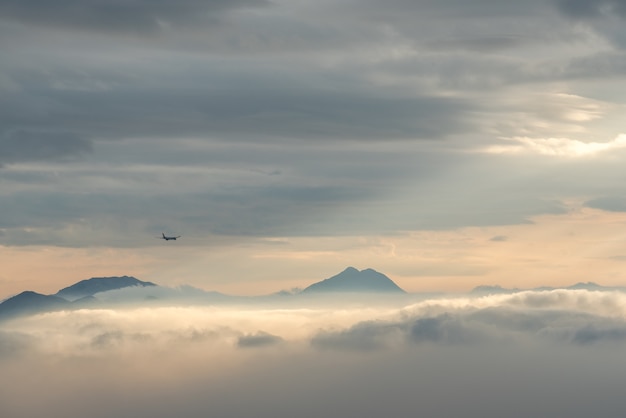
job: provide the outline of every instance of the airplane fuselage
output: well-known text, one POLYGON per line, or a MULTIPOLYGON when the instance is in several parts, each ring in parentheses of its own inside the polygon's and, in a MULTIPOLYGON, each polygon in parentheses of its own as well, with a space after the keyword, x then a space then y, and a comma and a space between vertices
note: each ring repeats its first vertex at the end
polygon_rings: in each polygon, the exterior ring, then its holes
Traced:
POLYGON ((162 239, 167 240, 165 241, 173 240, 177 240, 177 238, 181 237, 179 236, 165 236, 163 232, 162 235, 162 239))

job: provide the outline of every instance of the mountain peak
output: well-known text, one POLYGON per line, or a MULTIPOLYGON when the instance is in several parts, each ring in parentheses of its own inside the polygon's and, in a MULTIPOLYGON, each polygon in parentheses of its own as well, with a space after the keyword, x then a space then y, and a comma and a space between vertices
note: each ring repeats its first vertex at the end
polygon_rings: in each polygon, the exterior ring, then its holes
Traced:
POLYGON ((385 275, 370 268, 360 271, 353 267, 349 267, 340 273, 327 279, 313 284, 304 289, 302 293, 331 292, 357 292, 361 293, 366 292, 376 293, 381 292, 389 292, 404 293, 404 291, 385 275))
POLYGON ((97 293, 134 286, 146 287, 147 286, 156 286, 154 283, 142 281, 130 276, 123 276, 119 277, 96 277, 80 281, 70 286, 60 290, 56 295, 68 300, 77 300, 88 296, 92 296, 97 293))

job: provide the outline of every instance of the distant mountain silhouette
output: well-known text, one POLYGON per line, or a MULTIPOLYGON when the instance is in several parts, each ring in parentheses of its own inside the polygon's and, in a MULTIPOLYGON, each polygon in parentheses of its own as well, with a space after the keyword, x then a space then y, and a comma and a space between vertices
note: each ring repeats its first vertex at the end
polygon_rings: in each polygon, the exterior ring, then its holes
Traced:
POLYGON ((100 277, 83 280, 63 289, 56 293, 56 296, 61 297, 67 300, 75 300, 84 298, 88 296, 92 296, 98 293, 133 286, 140 286, 144 287, 149 286, 156 286, 156 284, 149 282, 145 282, 129 276, 123 276, 119 277, 100 277))
POLYGON ((353 267, 349 267, 342 272, 334 276, 319 282, 314 283, 303 290, 302 293, 353 292, 367 292, 376 293, 380 292, 393 293, 405 293, 405 291, 398 286, 389 278, 383 274, 371 269, 367 269, 360 271, 353 267))
POLYGON ((500 286, 490 286, 486 285, 478 286, 472 289, 471 293, 476 294, 510 294, 529 290, 530 291, 550 291, 559 289, 574 290, 605 291, 615 291, 626 292, 626 287, 620 287, 604 286, 591 282, 581 282, 565 287, 552 287, 544 286, 527 289, 511 288, 504 288, 500 286))
POLYGON ((60 297, 40 294, 32 291, 25 291, 17 295, 6 300, 0 304, 0 319, 4 319, 20 315, 33 314, 41 312, 59 310, 69 307, 71 303, 60 297))
POLYGON ((101 292, 137 286, 145 287, 148 286, 158 286, 150 282, 145 282, 129 276, 123 276, 121 277, 106 277, 94 278, 83 280, 61 290, 54 295, 45 295, 30 291, 25 291, 0 303, 0 320, 18 316, 67 309, 77 309, 91 306, 101 302, 94 295, 101 292))
POLYGON ((567 287, 567 289, 571 289, 573 290, 578 289, 582 289, 594 291, 626 291, 625 287, 604 286, 591 282, 581 282, 567 287))

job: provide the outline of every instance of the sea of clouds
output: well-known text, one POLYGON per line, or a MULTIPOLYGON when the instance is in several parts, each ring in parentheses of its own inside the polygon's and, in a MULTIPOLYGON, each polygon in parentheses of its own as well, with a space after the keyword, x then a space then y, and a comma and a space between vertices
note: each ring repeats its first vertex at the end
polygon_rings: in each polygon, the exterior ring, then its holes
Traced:
POLYGON ((303 300, 302 307, 292 302, 269 307, 252 305, 192 305, 90 309, 46 313, 12 320, 0 325, 0 416, 5 417, 246 417, 291 417, 521 416, 619 417, 626 406, 623 388, 626 381, 626 293, 579 290, 554 290, 474 297, 398 298, 397 303, 369 301, 323 304, 303 300))

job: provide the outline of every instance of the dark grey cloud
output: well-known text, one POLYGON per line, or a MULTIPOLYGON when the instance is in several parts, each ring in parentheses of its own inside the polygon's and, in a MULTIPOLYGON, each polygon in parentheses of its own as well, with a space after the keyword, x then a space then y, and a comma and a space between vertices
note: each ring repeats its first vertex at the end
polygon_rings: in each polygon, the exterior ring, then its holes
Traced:
MULTIPOLYGON (((578 24, 582 22, 596 35, 612 44, 617 49, 623 52, 626 47, 626 38, 623 28, 623 23, 626 18, 626 3, 622 0, 557 0, 557 7, 561 14, 570 20, 578 24)), ((606 71, 605 67, 608 63, 601 53, 597 57, 600 65, 595 65, 602 73, 606 71)))
POLYGON ((605 196, 586 201, 584 205, 591 208, 614 212, 626 212, 626 198, 622 196, 605 196))
POLYGON ((151 1, 146 0, 132 1, 118 1, 114 2, 99 0, 89 0, 85 1, 67 0, 59 2, 54 6, 44 1, 34 0, 21 1, 9 0, 3 0, 0 4, 0 14, 3 19, 11 19, 30 24, 108 32, 114 33, 119 31, 135 33, 142 33, 158 31, 163 25, 183 25, 209 21, 225 11, 247 7, 267 6, 269 2, 265 0, 236 0, 232 1, 218 0, 201 1, 187 0, 174 3, 165 0, 151 1))
POLYGON ((435 51, 456 50, 466 51, 489 52, 496 52, 523 46, 529 41, 523 37, 510 35, 503 35, 499 36, 490 36, 469 38, 460 38, 438 39, 425 43, 428 47, 435 51))
POLYGON ((476 327, 463 326, 463 319, 454 314, 447 313, 436 316, 427 316, 398 322, 370 321, 359 323, 346 330, 335 332, 324 331, 313 337, 311 341, 312 346, 319 349, 328 349, 362 351, 366 351, 388 349, 399 344, 423 344, 427 343, 448 346, 446 345, 471 344, 488 341, 491 337, 485 334, 476 327))
POLYGON ((607 52, 606 51, 572 59, 563 69, 562 74, 553 74, 559 76, 569 79, 594 79, 621 78, 626 70, 626 53, 617 51, 607 52))
POLYGON ((68 132, 41 131, 43 132, 20 130, 6 132, 0 136, 0 165, 8 163, 35 161, 64 161, 71 160, 89 153, 93 152, 93 145, 91 141, 76 134, 68 132))
POLYGON ((446 313, 438 316, 428 316, 410 319, 400 322, 368 321, 356 325, 347 330, 335 332, 322 332, 314 337, 311 342, 314 347, 322 349, 333 349, 363 351, 387 349, 400 344, 412 343, 416 344, 461 345, 480 343, 492 340, 492 336, 484 333, 476 323, 465 324, 461 316, 446 313))
POLYGON ((465 205, 463 212, 443 207, 441 202, 430 202, 420 207, 420 197, 416 196, 403 203, 404 208, 395 210, 395 217, 380 217, 387 205, 384 194, 377 190, 351 186, 328 187, 279 186, 240 187, 203 193, 124 195, 105 193, 69 193, 61 192, 18 193, 0 197, 5 213, 0 223, 0 228, 6 228, 6 241, 12 245, 29 245, 40 243, 74 246, 109 245, 125 247, 145 244, 146 237, 160 234, 164 230, 175 230, 186 236, 201 239, 211 234, 217 235, 247 237, 264 236, 289 236, 350 235, 412 229, 439 230, 467 226, 526 223, 532 214, 565 213, 564 209, 556 204, 528 199, 513 200, 484 200, 478 205, 467 205, 461 200, 452 199, 451 204, 465 205), (120 233, 112 233, 120 228, 124 230, 120 233))
MULTIPOLYGON (((1 228, 47 227, 54 225, 62 230, 42 230, 41 235, 33 231, 13 235, 9 241, 16 245, 33 243, 42 240, 51 244, 63 236, 62 227, 71 225, 87 227, 84 233, 61 239, 72 246, 93 244, 98 245, 89 232, 100 234, 107 230, 120 228, 119 222, 124 223, 126 232, 117 237, 117 245, 133 245, 135 238, 144 243, 146 236, 158 235, 162 230, 175 229, 185 235, 200 238, 209 234, 245 236, 312 234, 323 225, 324 216, 323 212, 313 215, 317 210, 327 211, 341 206, 344 202, 359 200, 354 189, 338 187, 282 187, 278 186, 244 190, 238 188, 228 191, 218 191, 199 194, 171 195, 122 196, 96 193, 68 193, 58 192, 31 194, 20 193, 7 196, 0 196, 0 200, 6 211, 0 223, 1 228), (183 211, 173 212, 172 208, 187 208, 183 211)), ((332 233, 327 229, 316 232, 332 233)))
POLYGON ((508 241, 508 237, 503 235, 497 235, 499 236, 495 236, 491 238, 490 237, 490 241, 495 242, 503 242, 508 241))
MULTIPOLYGON (((0 107, 10 109, 17 101, 21 111, 10 111, 0 118, 7 128, 34 127, 45 130, 69 129, 94 138, 124 138, 141 136, 178 137, 195 136, 266 141, 272 138, 340 140, 345 139, 371 140, 406 139, 435 139, 470 128, 464 116, 469 107, 461 99, 450 99, 421 94, 401 97, 374 90, 357 81, 330 92, 322 79, 308 79, 306 71, 298 75, 289 75, 283 69, 272 75, 225 67, 218 71, 208 68, 205 74, 194 72, 192 82, 188 82, 185 73, 172 69, 182 77, 178 80, 171 79, 165 87, 139 80, 111 85, 103 90, 60 88, 53 86, 56 76, 50 77, 45 73, 13 76, 24 90, 7 94, 0 101, 0 107)), ((75 83, 84 84, 84 77, 80 75, 75 83)))
POLYGON ((599 328, 592 324, 576 331, 573 337, 573 342, 580 344, 591 344, 604 341, 607 342, 621 343, 626 341, 626 326, 623 324, 617 324, 612 327, 603 327, 599 328))
POLYGON ((626 17, 626 1, 622 0, 558 0, 558 7, 563 13, 570 17, 581 19, 597 18, 603 16, 618 16, 623 18, 626 17))
POLYGON ((237 346, 241 348, 248 348, 267 347, 282 343, 284 342, 283 338, 261 331, 254 334, 249 334, 240 336, 237 341, 237 346))
POLYGON ((466 344, 479 339, 478 336, 468 332, 459 324, 458 319, 446 314, 435 317, 430 317, 420 318, 411 324, 409 331, 409 337, 412 342, 419 343, 454 344, 466 344))
POLYGON ((321 349, 331 349, 363 351, 367 351, 381 349, 389 347, 395 336, 401 332, 401 328, 398 324, 375 321, 368 321, 354 325, 348 329, 340 331, 322 331, 311 339, 311 345, 316 348, 321 349))
POLYGON ((384 6, 374 0, 364 1, 351 1, 347 3, 352 6, 367 5, 361 9, 362 13, 370 13, 375 16, 385 17, 386 16, 399 16, 409 14, 423 13, 432 16, 440 16, 438 17, 450 16, 462 19, 470 19, 478 17, 491 17, 516 15, 521 16, 527 16, 536 13, 536 9, 546 4, 545 0, 531 0, 522 4, 508 1, 486 0, 479 0, 475 1, 470 4, 461 0, 445 0, 441 1, 433 0, 421 0, 417 1, 403 0, 393 0, 388 3, 389 7, 384 6))
MULTIPOLYGON (((93 165, 90 161, 61 170, 51 167, 40 170, 13 168, 0 173, 5 185, 0 198, 5 213, 0 223, 6 234, 5 242, 17 245, 40 243, 75 246, 92 245, 136 246, 145 244, 147 238, 168 230, 201 240, 212 234, 246 237, 265 236, 291 236, 348 235, 418 229, 448 229, 462 226, 526 223, 531 216, 544 213, 563 213, 566 209, 558 202, 536 198, 524 188, 536 186, 515 182, 515 193, 510 193, 508 175, 471 177, 476 167, 484 165, 482 157, 472 161, 463 156, 445 158, 434 152, 410 153, 401 142, 382 147, 368 144, 336 151, 333 146, 322 144, 301 149, 301 145, 263 147, 244 144, 209 146, 205 148, 202 141, 179 148, 175 142, 152 142, 148 139, 137 143, 113 142, 100 148, 104 159, 112 159, 110 163, 93 165), (127 165, 126 158, 142 165, 140 170, 127 165), (404 178, 412 178, 409 184, 402 183, 404 178), (472 177, 474 181, 467 185, 466 180, 472 177), (391 209, 393 216, 385 215, 391 209)), ((563 188, 559 183, 548 188, 563 188)))

